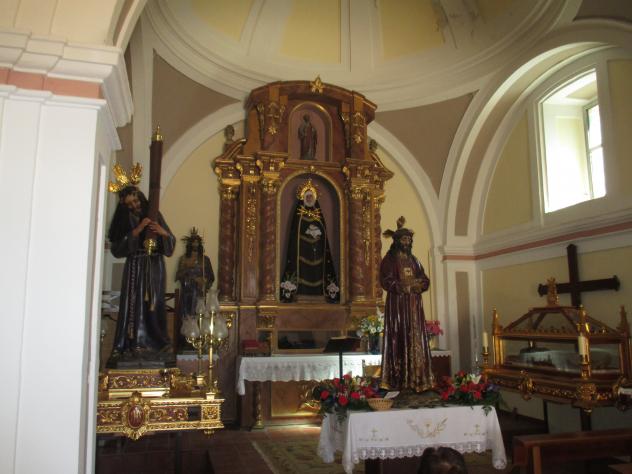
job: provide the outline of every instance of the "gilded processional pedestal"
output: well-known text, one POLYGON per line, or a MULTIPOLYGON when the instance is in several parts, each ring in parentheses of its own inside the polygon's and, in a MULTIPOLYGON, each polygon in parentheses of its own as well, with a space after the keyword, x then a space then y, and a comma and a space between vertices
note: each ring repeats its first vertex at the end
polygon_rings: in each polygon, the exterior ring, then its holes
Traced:
MULTIPOLYGON (((367 126, 374 118, 376 106, 359 93, 323 83, 318 78, 313 81, 275 82, 253 90, 246 103, 246 137, 226 143, 224 153, 214 160, 214 169, 219 178, 221 199, 219 224, 220 234, 218 288, 222 311, 236 313, 239 347, 252 343, 268 346, 271 353, 321 353, 328 338, 354 332, 358 319, 373 313, 383 298, 378 276, 381 257, 381 227, 380 208, 385 199, 384 183, 393 176, 379 160, 367 137, 367 126), (326 243, 317 254, 309 255, 315 241, 326 243), (315 266, 314 275, 307 270, 309 265, 315 266)), ((274 414, 274 388, 267 404, 267 415, 274 414)))

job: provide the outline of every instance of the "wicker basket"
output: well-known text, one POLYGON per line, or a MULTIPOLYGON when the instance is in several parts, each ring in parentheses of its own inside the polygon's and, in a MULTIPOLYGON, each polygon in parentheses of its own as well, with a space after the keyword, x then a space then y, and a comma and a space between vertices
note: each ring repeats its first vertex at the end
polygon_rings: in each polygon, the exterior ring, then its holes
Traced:
POLYGON ((370 408, 376 411, 380 411, 389 410, 392 406, 394 402, 394 399, 376 398, 371 398, 366 400, 370 408))

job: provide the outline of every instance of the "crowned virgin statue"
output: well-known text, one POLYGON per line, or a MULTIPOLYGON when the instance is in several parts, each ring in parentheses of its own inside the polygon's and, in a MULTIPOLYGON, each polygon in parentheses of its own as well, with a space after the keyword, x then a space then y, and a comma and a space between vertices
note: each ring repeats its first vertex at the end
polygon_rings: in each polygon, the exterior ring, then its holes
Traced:
POLYGON ((340 299, 340 290, 334 266, 332 261, 325 220, 318 201, 318 191, 310 178, 297 189, 297 200, 288 236, 287 257, 280 287, 280 299, 284 302, 294 302, 302 295, 313 298, 322 297, 326 302, 337 303, 340 299))

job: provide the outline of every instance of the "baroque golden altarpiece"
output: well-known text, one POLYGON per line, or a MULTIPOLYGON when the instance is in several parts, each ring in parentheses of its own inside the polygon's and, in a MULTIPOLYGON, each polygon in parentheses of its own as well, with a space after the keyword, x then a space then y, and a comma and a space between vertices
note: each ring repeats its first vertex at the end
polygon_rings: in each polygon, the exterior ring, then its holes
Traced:
POLYGON ((212 163, 220 185, 220 234, 218 288, 222 311, 236 314, 239 348, 243 341, 256 341, 269 346, 270 352, 321 352, 328 337, 343 334, 354 329, 359 318, 373 313, 382 296, 378 275, 381 256, 381 233, 380 208, 385 198, 384 183, 393 176, 379 160, 367 136, 367 126, 374 118, 376 106, 359 93, 322 83, 319 78, 313 81, 275 82, 253 90, 246 103, 246 135, 243 139, 227 141, 223 153, 212 163), (338 302, 332 303, 321 297, 299 297, 292 303, 281 302, 280 287, 283 276, 289 226, 297 192, 307 181, 317 188, 327 230, 339 291, 338 302), (307 156, 301 152, 300 127, 308 121, 315 134, 315 146, 307 156), (314 344, 300 345, 302 337, 308 337, 314 344), (287 344, 291 339, 298 341, 297 345, 287 344))

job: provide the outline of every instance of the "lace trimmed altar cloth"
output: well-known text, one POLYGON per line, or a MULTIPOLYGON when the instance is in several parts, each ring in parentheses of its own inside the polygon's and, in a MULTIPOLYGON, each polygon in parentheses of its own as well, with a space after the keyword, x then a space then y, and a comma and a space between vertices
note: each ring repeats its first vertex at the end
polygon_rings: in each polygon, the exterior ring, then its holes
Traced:
MULTIPOLYGON (((245 394, 245 381, 255 382, 278 381, 304 381, 313 380, 318 381, 330 379, 340 376, 339 363, 339 358, 337 354, 304 354, 296 355, 261 357, 240 357, 238 361, 239 370, 237 384, 237 392, 240 396, 245 394)), ((350 353, 352 354, 343 354, 343 374, 351 372, 352 376, 362 376, 362 361, 364 360, 366 365, 379 365, 381 361, 381 355, 350 353)))
MULTIPOLYGON (((278 381, 299 381, 314 380, 319 381, 339 377, 339 359, 337 354, 295 354, 291 355, 277 355, 266 357, 239 357, 237 363, 238 369, 237 392, 240 396, 245 394, 245 381, 255 382, 278 381)), ((367 365, 381 365, 381 354, 376 355, 363 353, 344 353, 343 358, 343 373, 350 373, 354 376, 362 376, 362 360, 367 365)), ((447 357, 451 356, 451 351, 439 350, 432 350, 432 357, 447 357)))
POLYGON ((398 409, 376 412, 351 412, 344 422, 338 422, 336 415, 326 415, 322 423, 318 451, 319 456, 327 463, 333 462, 335 451, 342 451, 342 465, 346 473, 351 473, 355 464, 367 459, 389 459, 420 456, 426 448, 444 446, 453 448, 462 453, 475 452, 480 453, 491 449, 493 466, 497 469, 504 469, 506 465, 506 455, 496 411, 492 408, 486 416, 481 406, 451 406, 447 407, 416 409, 398 409))

